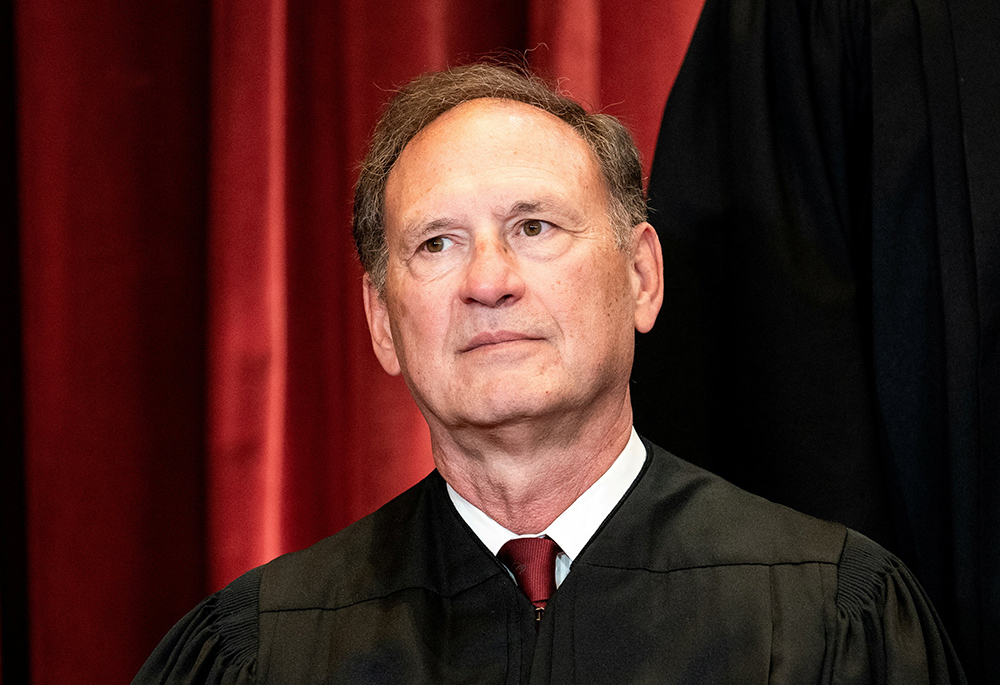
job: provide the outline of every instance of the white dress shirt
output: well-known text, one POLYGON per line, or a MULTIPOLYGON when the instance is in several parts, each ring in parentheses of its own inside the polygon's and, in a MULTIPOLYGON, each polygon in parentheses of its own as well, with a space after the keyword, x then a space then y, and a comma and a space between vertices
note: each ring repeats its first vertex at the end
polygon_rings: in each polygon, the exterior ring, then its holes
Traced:
POLYGON ((538 537, 547 536, 555 541, 561 550, 557 558, 555 572, 557 588, 569 573, 571 564, 625 494, 639 474, 646 459, 646 450, 639 437, 633 428, 628 442, 623 451, 603 475, 585 491, 541 533, 534 535, 517 535, 495 521, 460 495, 448 483, 447 490, 450 498, 461 517, 489 550, 495 555, 508 540, 523 537, 538 537))

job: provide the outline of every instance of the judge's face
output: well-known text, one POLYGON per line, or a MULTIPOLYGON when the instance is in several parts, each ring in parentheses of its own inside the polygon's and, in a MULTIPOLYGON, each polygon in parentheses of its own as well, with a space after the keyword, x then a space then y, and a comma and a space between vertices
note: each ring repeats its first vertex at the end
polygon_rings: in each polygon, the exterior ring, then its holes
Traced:
POLYGON ((570 126, 544 111, 519 103, 481 98, 456 107, 435 120, 406 146, 389 175, 385 199, 385 221, 389 256, 385 289, 381 299, 366 282, 366 307, 376 353, 387 372, 402 374, 431 428, 491 427, 567 412, 585 412, 602 403, 626 401, 634 344, 633 327, 650 328, 659 300, 651 311, 634 255, 656 249, 655 267, 659 266, 659 246, 648 223, 634 228, 632 250, 619 250, 608 219, 606 186, 590 148, 570 126))

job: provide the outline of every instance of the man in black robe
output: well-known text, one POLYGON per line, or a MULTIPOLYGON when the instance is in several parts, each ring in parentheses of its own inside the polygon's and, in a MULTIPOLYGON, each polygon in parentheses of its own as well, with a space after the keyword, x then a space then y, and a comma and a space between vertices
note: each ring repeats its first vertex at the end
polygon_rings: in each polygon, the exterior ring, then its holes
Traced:
POLYGON ((619 121, 589 113, 532 78, 498 67, 476 65, 422 77, 398 94, 383 115, 361 173, 355 201, 355 236, 366 273, 363 293, 374 350, 386 372, 403 375, 430 428, 436 471, 372 515, 318 544, 255 569, 203 602, 175 626, 143 667, 135 683, 964 683, 952 649, 920 587, 896 559, 861 534, 793 512, 749 494, 639 438, 632 427, 629 385, 635 330, 649 331, 662 301, 662 257, 655 231, 646 222, 638 154, 619 121))

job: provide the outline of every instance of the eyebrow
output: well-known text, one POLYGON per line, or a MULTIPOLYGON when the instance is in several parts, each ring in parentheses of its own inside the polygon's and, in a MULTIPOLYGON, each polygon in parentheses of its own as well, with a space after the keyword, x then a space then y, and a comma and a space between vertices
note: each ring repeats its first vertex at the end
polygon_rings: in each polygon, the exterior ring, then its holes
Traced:
POLYGON ((549 204, 543 201, 520 201, 513 204, 507 214, 509 216, 517 216, 536 213, 543 212, 549 209, 549 204))
MULTIPOLYGON (((581 214, 561 201, 548 198, 542 198, 537 200, 528 200, 516 201, 506 209, 499 209, 494 211, 494 215, 508 220, 513 218, 541 214, 554 214, 560 218, 578 222, 582 220, 581 214)), ((448 231, 463 224, 459 219, 447 217, 425 220, 421 220, 414 223, 408 241, 419 243, 435 234, 448 231)))
POLYGON ((575 208, 557 199, 543 198, 537 200, 515 202, 506 213, 507 218, 540 214, 555 214, 557 218, 578 223, 583 222, 583 217, 575 208))
POLYGON ((461 222, 451 218, 438 218, 427 221, 421 221, 416 224, 412 233, 415 239, 422 240, 429 235, 445 231, 461 224, 461 222))

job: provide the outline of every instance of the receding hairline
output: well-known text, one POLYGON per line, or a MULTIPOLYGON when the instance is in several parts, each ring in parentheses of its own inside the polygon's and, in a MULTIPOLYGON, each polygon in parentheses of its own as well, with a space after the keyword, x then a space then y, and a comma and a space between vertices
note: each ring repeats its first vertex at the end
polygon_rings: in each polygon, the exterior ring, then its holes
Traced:
POLYGON ((542 113, 552 120, 559 122, 574 130, 576 129, 561 117, 537 105, 520 100, 496 96, 480 96, 461 101, 443 111, 433 118, 429 120, 412 136, 411 140, 416 138, 425 130, 431 127, 437 122, 452 115, 457 111, 475 105, 494 107, 505 109, 528 109, 542 113))
POLYGON ((410 137, 400 150, 389 169, 388 177, 400 159, 411 145, 426 135, 428 131, 438 126, 447 123, 447 120, 459 115, 464 110, 474 107, 483 107, 526 111, 541 115, 543 119, 555 124, 555 128, 571 134, 573 138, 583 144, 588 153, 592 163, 596 165, 600 174, 601 168, 600 161, 592 145, 575 126, 553 113, 539 106, 517 100, 505 98, 484 96, 463 101, 442 112, 427 122, 410 137))
MULTIPOLYGON (((383 191, 383 207, 388 208, 389 189, 395 176, 398 180, 398 175, 394 174, 400 162, 415 143, 418 144, 433 129, 441 125, 447 125, 448 120, 461 115, 463 110, 467 111, 473 107, 492 109, 504 109, 525 111, 540 115, 542 120, 554 124, 554 128, 575 141, 588 163, 590 172, 598 183, 604 195, 604 202, 607 207, 612 201, 610 187, 599 158, 591 143, 573 125, 551 112, 532 104, 513 99, 494 97, 480 97, 464 101, 442 112, 438 116, 424 124, 404 145, 388 170, 383 191)), ((383 215, 383 222, 387 223, 387 216, 383 215)))

